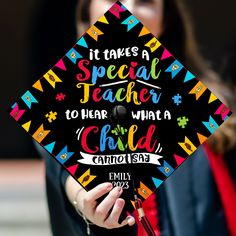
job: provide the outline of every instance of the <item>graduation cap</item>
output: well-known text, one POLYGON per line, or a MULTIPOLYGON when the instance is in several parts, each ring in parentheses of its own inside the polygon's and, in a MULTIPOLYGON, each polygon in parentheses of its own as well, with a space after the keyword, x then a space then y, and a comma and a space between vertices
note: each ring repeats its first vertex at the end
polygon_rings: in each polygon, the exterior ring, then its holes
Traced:
MULTIPOLYGON (((160 43, 136 17, 132 14, 118 1, 93 25, 84 34, 64 57, 29 89, 10 109, 10 115, 39 143, 88 191, 103 182, 112 182, 113 186, 120 186, 124 189, 122 196, 126 201, 125 210, 130 213, 136 208, 141 209, 140 201, 145 201, 198 147, 226 121, 231 114, 230 110, 193 74, 160 43)), ((143 221, 149 235, 154 235, 147 220, 143 221)))

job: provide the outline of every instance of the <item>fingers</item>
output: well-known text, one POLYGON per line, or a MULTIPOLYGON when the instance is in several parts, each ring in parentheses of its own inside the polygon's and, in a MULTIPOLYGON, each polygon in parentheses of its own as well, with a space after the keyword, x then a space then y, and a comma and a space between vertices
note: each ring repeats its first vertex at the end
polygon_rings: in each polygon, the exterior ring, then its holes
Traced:
POLYGON ((122 227, 126 225, 132 225, 136 222, 132 216, 127 217, 121 224, 118 223, 120 216, 126 202, 122 199, 120 197, 123 191, 122 187, 115 187, 114 189, 111 183, 104 183, 97 186, 91 190, 87 192, 85 191, 80 193, 77 200, 78 204, 78 208, 84 215, 88 219, 98 226, 110 229, 114 228, 118 228, 122 227), (97 205, 97 200, 105 194, 109 193, 103 200, 100 204, 97 205))
POLYGON ((97 203, 96 200, 105 194, 109 192, 112 188, 113 187, 111 183, 102 183, 91 190, 87 192, 84 195, 81 209, 88 217, 91 221, 93 214, 94 216, 94 211, 96 207, 97 203))
POLYGON ((92 202, 95 201, 102 196, 110 191, 113 187, 111 183, 102 183, 91 190, 87 192, 86 197, 86 199, 84 199, 88 202, 92 202))
MULTIPOLYGON (((135 224, 135 218, 132 216, 128 216, 126 219, 129 226, 131 226, 135 224)), ((122 223, 123 223, 123 222, 122 221, 122 223)))
POLYGON ((123 226, 127 224, 127 222, 122 221, 123 225, 121 223, 121 226, 118 222, 120 216, 123 208, 125 204, 125 201, 123 199, 119 198, 118 198, 115 203, 113 208, 109 216, 105 221, 104 223, 105 227, 110 229, 113 228, 118 228, 123 226))
POLYGON ((129 216, 124 220, 123 220, 121 224, 118 223, 121 213, 125 204, 125 201, 123 199, 119 198, 118 198, 115 203, 113 208, 109 216, 104 223, 105 227, 109 229, 116 228, 120 228, 128 224, 129 226, 133 226, 131 225, 135 224, 135 220, 134 217, 130 216, 129 216))
POLYGON ((95 217, 99 218, 101 221, 105 221, 105 220, 107 217, 108 213, 118 198, 122 193, 123 191, 121 187, 115 187, 115 188, 110 191, 110 192, 106 197, 96 208, 95 213, 95 217))

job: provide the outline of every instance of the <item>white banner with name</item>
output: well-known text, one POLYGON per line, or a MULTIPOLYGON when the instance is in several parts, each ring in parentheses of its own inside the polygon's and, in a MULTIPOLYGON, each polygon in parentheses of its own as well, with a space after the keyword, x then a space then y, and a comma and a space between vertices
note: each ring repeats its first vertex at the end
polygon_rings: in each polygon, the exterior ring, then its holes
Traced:
POLYGON ((83 159, 76 160, 80 163, 90 165, 110 165, 129 164, 138 164, 142 163, 147 164, 161 165, 159 161, 159 159, 163 158, 163 156, 151 153, 134 153, 124 154, 104 155, 94 155, 82 152, 80 152, 80 153, 83 158, 83 159))

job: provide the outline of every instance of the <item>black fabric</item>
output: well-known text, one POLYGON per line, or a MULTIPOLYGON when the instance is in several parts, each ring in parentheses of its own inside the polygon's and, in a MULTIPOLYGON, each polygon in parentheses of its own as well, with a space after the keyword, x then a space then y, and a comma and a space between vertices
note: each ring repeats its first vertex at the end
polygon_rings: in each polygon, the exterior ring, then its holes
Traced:
MULTIPOLYGON (((236 147, 230 151, 228 151, 225 155, 224 159, 228 168, 230 175, 232 178, 235 184, 236 182, 236 147)), ((235 186, 236 188, 236 183, 235 186)))
POLYGON ((228 234, 227 226, 222 206, 210 168, 208 160, 202 147, 200 147, 190 158, 172 174, 159 189, 157 195, 160 208, 161 236, 206 236, 210 235, 219 236, 227 236, 228 234))

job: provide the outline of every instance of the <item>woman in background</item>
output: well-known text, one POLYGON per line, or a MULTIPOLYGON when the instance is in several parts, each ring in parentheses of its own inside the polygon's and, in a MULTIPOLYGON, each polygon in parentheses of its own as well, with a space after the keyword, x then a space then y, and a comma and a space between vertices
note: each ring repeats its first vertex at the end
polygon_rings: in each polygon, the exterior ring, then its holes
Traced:
MULTIPOLYGON (((235 206, 235 184, 232 179, 234 167, 231 166, 232 157, 236 155, 235 142, 236 142, 235 117, 231 117, 209 140, 207 144, 201 147, 179 168, 168 179, 157 191, 154 195, 145 202, 146 213, 151 221, 157 235, 166 236, 179 236, 212 235, 216 236, 227 235, 236 235, 236 230, 232 219, 235 206)), ((122 190, 118 188, 112 188, 106 184, 102 184, 88 192, 84 191, 76 181, 71 177, 51 158, 45 158, 48 201, 53 232, 53 236, 80 236, 87 235, 87 222, 93 222, 90 226, 91 235, 101 236, 110 235, 139 235, 144 236, 146 235, 138 223, 138 230, 133 217, 128 218, 119 225, 118 221, 119 215, 125 203, 121 197, 122 190), (109 193, 108 197, 100 204, 96 205, 96 199, 105 193, 109 193), (78 203, 75 210, 74 201, 78 203), (107 213, 109 209, 113 209, 111 213, 107 213), (83 217, 79 214, 77 210, 81 212, 83 217)), ((221 83, 215 74, 209 71, 207 64, 199 54, 196 45, 187 11, 181 0, 130 0, 122 2, 160 41, 177 58, 202 80, 223 102, 230 104, 232 100, 228 91, 221 83)), ((77 28, 80 35, 92 24, 111 7, 114 1, 100 0, 80 0, 76 11, 77 19, 77 28)))

